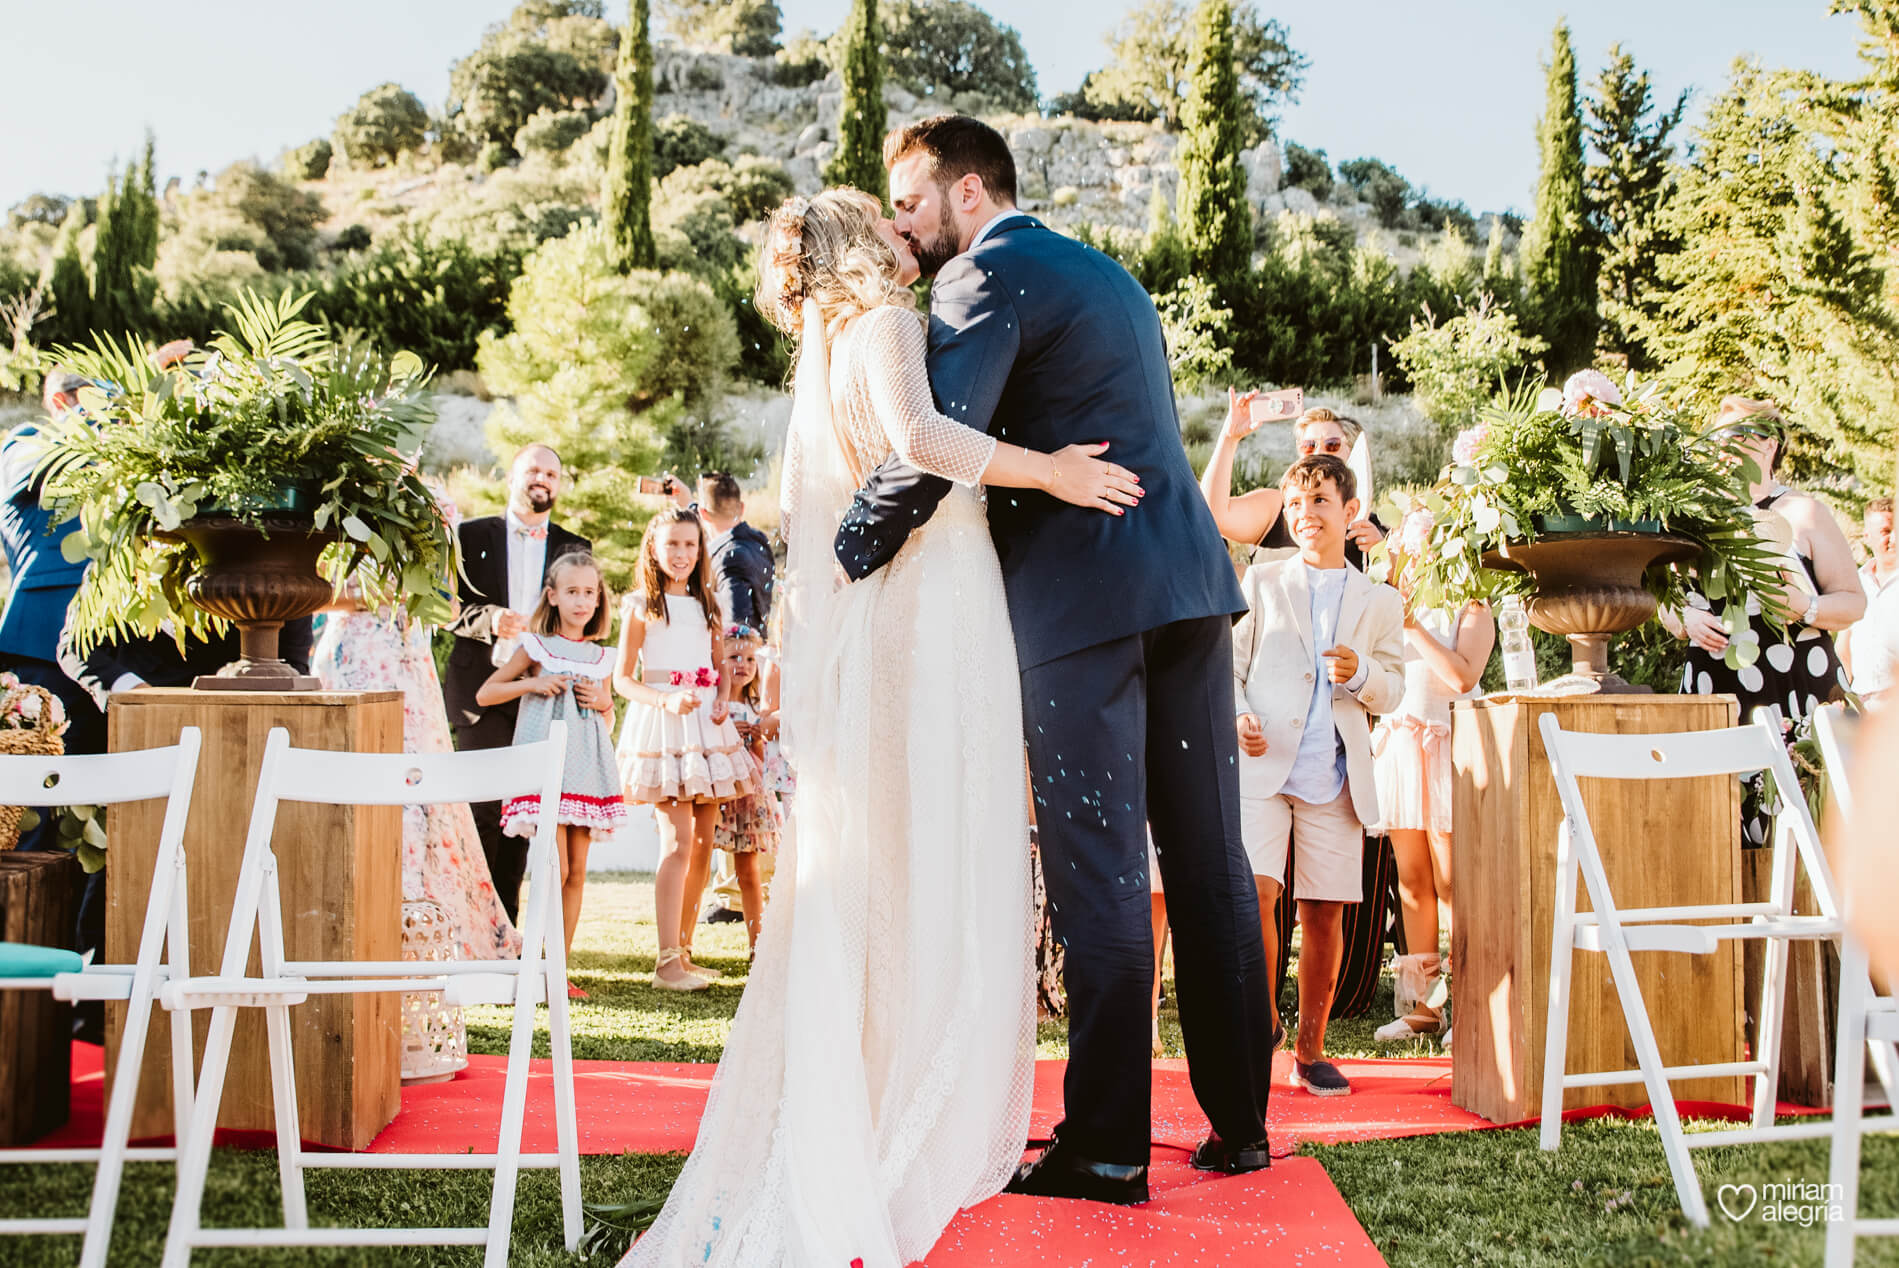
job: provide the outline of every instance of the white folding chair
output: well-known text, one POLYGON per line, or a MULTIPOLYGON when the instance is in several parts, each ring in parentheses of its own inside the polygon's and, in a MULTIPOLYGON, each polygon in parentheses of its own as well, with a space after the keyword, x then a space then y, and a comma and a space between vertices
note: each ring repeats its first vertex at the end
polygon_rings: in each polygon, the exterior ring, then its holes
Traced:
MULTIPOLYGON (((16 974, 35 967, 32 975, 8 976, 0 968, 0 989, 42 989, 62 1000, 124 1001, 128 1004, 100 1148, 0 1150, 0 1164, 93 1162, 97 1164, 88 1215, 83 1218, 13 1218, 0 1220, 0 1234, 83 1234, 81 1268, 101 1268, 105 1262, 125 1161, 175 1161, 180 1147, 127 1147, 155 998, 163 981, 188 974, 188 934, 183 840, 202 738, 198 728, 185 727, 175 746, 114 754, 66 757, 0 756, 0 803, 101 805, 167 799, 136 957, 132 963, 88 963, 76 971, 59 969, 58 960, 78 961, 55 952, 37 957, 14 952, 10 957, 41 962, 9 966, 16 974)), ((189 1013, 171 1014, 172 1070, 176 1122, 184 1124, 192 1104, 192 1040, 189 1013)), ((173 1139, 182 1147, 185 1129, 179 1127, 173 1139)))
POLYGON ((1565 816, 1559 832, 1541 1117, 1540 1148, 1553 1151, 1559 1144, 1565 1089, 1643 1082, 1685 1217, 1698 1226, 1709 1225, 1709 1212, 1688 1152, 1690 1148, 1826 1136, 1827 1123, 1774 1126, 1784 1013, 1783 1002, 1790 939, 1838 939, 1843 926, 1837 893, 1779 729, 1763 721, 1711 732, 1604 734, 1566 731, 1547 713, 1539 722, 1565 816), (1577 781, 1583 778, 1614 780, 1684 779, 1745 774, 1766 769, 1782 796, 1774 837, 1770 896, 1766 902, 1627 909, 1617 908, 1577 781), (1722 940, 1765 940, 1765 969, 1754 1060, 1665 1067, 1631 960, 1632 952, 1714 953, 1722 940), (1565 1072, 1572 960, 1577 949, 1605 953, 1639 1066, 1637 1071, 1565 1072), (1751 1126, 1684 1134, 1668 1081, 1736 1076, 1754 1078, 1751 1126), (1797 863, 1805 868, 1820 914, 1795 915, 1793 909, 1797 863), (1579 875, 1593 911, 1577 911, 1579 875))
POLYGON ((576 1251, 581 1230, 577 1131, 554 813, 542 813, 526 861, 531 891, 520 929, 524 945, 519 960, 430 962, 421 978, 415 961, 294 961, 286 958, 277 862, 270 844, 280 801, 342 805, 400 805, 479 801, 538 793, 547 810, 559 805, 566 727, 556 722, 542 743, 485 751, 414 755, 357 754, 292 748, 286 730, 274 728, 268 737, 219 976, 172 982, 161 995, 169 1007, 213 1009, 187 1150, 183 1153, 163 1264, 185 1268, 193 1248, 249 1246, 484 1245, 487 1268, 507 1263, 518 1171, 523 1167, 558 1167, 566 1248, 576 1251), (305 1153, 300 1141, 289 1010, 314 994, 439 991, 447 1005, 512 1004, 514 1009, 497 1150, 493 1153, 379 1154, 305 1153), (201 1203, 238 1008, 265 1010, 284 1220, 280 1228, 203 1228, 201 1203), (496 1175, 486 1227, 357 1228, 308 1226, 303 1171, 315 1167, 390 1169, 493 1169, 496 1175), (522 1154, 525 1102, 536 1003, 549 1004, 558 1152, 522 1154), (261 976, 245 977, 254 934, 260 950, 261 976))
MULTIPOLYGON (((1858 1214, 1861 1139, 1865 1131, 1893 1131, 1899 1124, 1892 1112, 1867 1120, 1863 1115, 1865 1063, 1869 1048, 1892 1110, 1893 1071, 1899 1068, 1899 1001, 1875 991, 1870 977, 1867 948, 1848 926, 1842 941, 1839 1010, 1837 1025, 1834 1109, 1831 1137, 1829 1197, 1837 1195, 1842 1217, 1827 1222, 1825 1261, 1828 1268, 1845 1268, 1853 1262, 1857 1235, 1899 1235, 1899 1219, 1861 1219, 1858 1214)), ((1834 705, 1816 711, 1815 730, 1834 797, 1843 818, 1850 822, 1857 813, 1852 783, 1857 722, 1834 705)), ((1853 897, 1850 890, 1843 895, 1844 915, 1851 916, 1853 897)))

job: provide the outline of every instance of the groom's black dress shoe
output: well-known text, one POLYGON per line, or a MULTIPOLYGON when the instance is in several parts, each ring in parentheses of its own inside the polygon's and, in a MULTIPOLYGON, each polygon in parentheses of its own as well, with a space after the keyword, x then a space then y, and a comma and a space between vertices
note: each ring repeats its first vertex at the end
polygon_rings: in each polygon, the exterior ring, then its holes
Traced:
POLYGON ((1058 1141, 1036 1159, 1021 1166, 1004 1192, 1036 1196, 1062 1197, 1129 1205, 1146 1203, 1149 1199, 1146 1166, 1102 1163, 1077 1156, 1058 1141))
POLYGON ((1191 1165, 1198 1170, 1223 1172, 1232 1176, 1269 1168, 1271 1163, 1269 1143, 1265 1138, 1251 1144, 1239 1146, 1228 1145, 1216 1134, 1211 1134, 1195 1150, 1191 1158, 1191 1165))

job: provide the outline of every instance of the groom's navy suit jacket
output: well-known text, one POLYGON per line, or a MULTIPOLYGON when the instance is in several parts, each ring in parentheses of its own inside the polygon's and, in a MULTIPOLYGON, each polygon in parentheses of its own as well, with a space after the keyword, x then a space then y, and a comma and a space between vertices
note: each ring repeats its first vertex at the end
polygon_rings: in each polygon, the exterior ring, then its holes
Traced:
MULTIPOLYGON (((940 412, 1003 440, 1050 453, 1074 443, 1109 442, 1103 457, 1136 472, 1146 496, 1123 517, 1070 505, 1035 490, 991 489, 988 514, 1003 573, 1021 667, 1025 670, 1087 647, 1183 620, 1241 613, 1246 607, 1227 554, 1184 452, 1161 325, 1150 297, 1128 272, 1106 255, 1020 215, 999 225, 981 243, 943 267, 932 288, 928 343, 931 383, 940 412)), ((949 482, 891 459, 873 473, 839 528, 837 559, 855 581, 886 564, 947 493, 949 482)))

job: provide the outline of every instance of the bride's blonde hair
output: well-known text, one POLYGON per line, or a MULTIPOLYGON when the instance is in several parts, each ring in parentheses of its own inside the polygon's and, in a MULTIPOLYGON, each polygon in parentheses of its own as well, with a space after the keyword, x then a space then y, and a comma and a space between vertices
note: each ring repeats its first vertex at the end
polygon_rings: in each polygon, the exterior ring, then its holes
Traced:
POLYGON ((757 310, 782 331, 797 339, 802 333, 804 299, 817 301, 828 340, 851 318, 878 307, 895 306, 914 309, 915 296, 898 282, 899 263, 895 253, 875 230, 883 208, 875 198, 855 189, 843 187, 824 191, 813 198, 795 197, 786 200, 769 216, 762 245, 755 302, 757 310))

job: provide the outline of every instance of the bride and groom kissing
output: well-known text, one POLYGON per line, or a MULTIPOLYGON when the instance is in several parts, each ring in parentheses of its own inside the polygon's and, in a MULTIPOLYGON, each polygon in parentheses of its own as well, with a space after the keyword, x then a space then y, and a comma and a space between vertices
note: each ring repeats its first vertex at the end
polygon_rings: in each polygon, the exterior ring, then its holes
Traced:
POLYGON ((1002 1191, 1135 1204, 1146 1200, 1150 1134, 1149 997, 1153 959, 1147 868, 1150 826, 1175 930, 1176 989, 1193 1090, 1212 1127, 1193 1164, 1227 1173, 1265 1168, 1272 1023, 1253 874, 1240 840, 1230 623, 1246 606, 1181 444, 1162 329, 1150 297, 1119 264, 1015 210, 1015 166, 1003 137, 974 118, 940 115, 892 134, 885 147, 892 220, 873 197, 844 188, 786 202, 767 224, 757 304, 799 347, 781 496, 789 555, 777 602, 784 605, 783 740, 799 776, 773 901, 692 1154, 655 1224, 629 1251, 628 1263, 899 1267, 924 1257, 957 1211, 1002 1191), (1064 1117, 1049 1148, 1023 1165, 1036 1041, 1027 825, 1031 796, 1070 1009, 1064 1117), (926 331, 908 287, 921 273, 934 275, 926 331))

